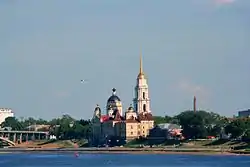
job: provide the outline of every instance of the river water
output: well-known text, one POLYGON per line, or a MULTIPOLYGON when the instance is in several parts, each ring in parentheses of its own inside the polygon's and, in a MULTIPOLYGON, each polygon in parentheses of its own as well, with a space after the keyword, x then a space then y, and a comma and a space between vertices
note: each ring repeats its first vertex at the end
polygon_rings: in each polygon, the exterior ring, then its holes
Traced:
POLYGON ((217 155, 169 155, 159 154, 160 155, 153 154, 80 154, 76 158, 73 153, 67 154, 47 154, 43 153, 39 154, 33 154, 16 153, 12 154, 0 154, 0 167, 119 167, 117 166, 126 167, 250 167, 250 156, 243 156, 231 155, 227 156, 217 155))

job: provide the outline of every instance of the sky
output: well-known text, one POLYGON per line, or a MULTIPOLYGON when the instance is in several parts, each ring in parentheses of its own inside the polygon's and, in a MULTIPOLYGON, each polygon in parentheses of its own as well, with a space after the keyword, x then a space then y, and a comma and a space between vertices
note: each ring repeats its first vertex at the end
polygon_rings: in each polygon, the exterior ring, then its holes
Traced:
POLYGON ((168 115, 172 116, 186 110, 192 109, 192 100, 195 95, 197 99, 197 109, 215 112, 227 116, 237 115, 237 111, 250 108, 250 0, 160 0, 156 1, 146 0, 76 0, 72 1, 64 0, 45 0, 41 1, 27 0, 0 0, 0 74, 1 78, 0 87, 0 107, 7 108, 12 108, 17 117, 31 117, 49 119, 65 114, 69 114, 75 118, 88 119, 92 117, 96 103, 100 105, 104 115, 107 100, 111 94, 113 87, 117 89, 117 95, 121 98, 124 112, 134 99, 134 88, 139 70, 139 54, 143 55, 143 67, 148 79, 152 115, 168 115), (86 79, 86 83, 81 83, 80 79, 86 79))

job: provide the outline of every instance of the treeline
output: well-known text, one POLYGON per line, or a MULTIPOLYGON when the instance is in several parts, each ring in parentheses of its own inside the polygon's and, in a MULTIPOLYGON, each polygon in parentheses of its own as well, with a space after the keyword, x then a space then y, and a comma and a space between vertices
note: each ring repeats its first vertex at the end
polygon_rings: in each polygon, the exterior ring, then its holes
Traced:
MULTIPOLYGON (((216 113, 203 111, 195 111, 197 112, 189 111, 185 111, 173 117, 167 116, 154 116, 155 125, 162 123, 169 123, 176 124, 180 125, 183 130, 182 133, 186 139, 204 139, 210 136, 214 136, 220 138, 236 139, 245 140, 250 140, 250 118, 227 118, 216 113)), ((91 133, 91 124, 90 120, 85 120, 83 119, 77 120, 68 115, 64 115, 60 118, 56 118, 49 121, 41 119, 37 120, 33 118, 29 118, 24 120, 19 120, 14 117, 10 117, 5 120, 1 125, 1 127, 11 127, 12 130, 30 130, 26 128, 32 125, 49 125, 49 129, 40 129, 41 131, 48 130, 51 135, 55 135, 59 139, 81 139, 83 138, 88 139, 91 133)))
POLYGON ((84 138, 86 139, 89 137, 90 133, 90 120, 85 120, 83 119, 77 120, 68 115, 64 115, 60 118, 56 118, 48 121, 48 120, 30 118, 23 120, 18 120, 18 119, 14 117, 10 117, 6 118, 4 122, 1 125, 2 128, 11 128, 11 130, 34 130, 33 127, 35 125, 48 125, 46 128, 46 126, 37 130, 42 131, 49 131, 51 135, 55 136, 59 139, 80 139, 84 138))
POLYGON ((155 122, 156 124, 165 123, 171 123, 181 125, 181 126, 183 130, 182 132, 185 138, 190 139, 204 139, 208 137, 209 136, 214 136, 220 138, 224 138, 242 140, 250 140, 250 118, 228 118, 220 115, 216 113, 203 111, 186 111, 172 117, 168 116, 163 117, 159 116, 154 116, 155 122))

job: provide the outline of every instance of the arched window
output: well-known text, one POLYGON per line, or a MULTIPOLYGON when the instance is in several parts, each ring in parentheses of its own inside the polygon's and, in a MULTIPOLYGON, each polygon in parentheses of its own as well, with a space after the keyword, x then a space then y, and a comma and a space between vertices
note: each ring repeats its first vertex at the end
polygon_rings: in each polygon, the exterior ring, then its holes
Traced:
POLYGON ((143 92, 143 99, 145 99, 145 92, 143 92))
POLYGON ((143 104, 143 111, 146 112, 146 104, 143 104))

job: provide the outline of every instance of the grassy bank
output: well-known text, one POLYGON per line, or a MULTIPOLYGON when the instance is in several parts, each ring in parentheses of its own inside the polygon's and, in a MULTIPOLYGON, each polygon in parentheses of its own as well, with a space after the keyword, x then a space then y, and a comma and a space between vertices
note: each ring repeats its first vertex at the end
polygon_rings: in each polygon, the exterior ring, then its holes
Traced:
POLYGON ((153 142, 152 148, 149 147, 152 143, 144 138, 140 140, 134 140, 129 142, 121 148, 120 147, 104 148, 94 148, 88 147, 88 144, 86 140, 59 140, 37 141, 29 142, 20 144, 12 148, 20 148, 24 150, 28 148, 29 149, 34 149, 38 151, 44 150, 48 151, 49 150, 55 151, 62 150, 70 150, 74 149, 78 147, 77 151, 94 152, 139 152, 168 152, 180 152, 184 153, 186 152, 191 153, 189 152, 205 153, 203 152, 209 153, 213 153, 230 152, 239 154, 241 153, 245 153, 249 154, 250 150, 250 143, 238 141, 222 140, 191 140, 193 141, 188 140, 186 141, 168 140, 156 143, 153 142))
POLYGON ((233 140, 222 140, 224 139, 218 140, 190 140, 182 141, 174 140, 156 141, 157 142, 153 141, 154 142, 144 139, 135 139, 137 140, 133 140, 126 144, 125 147, 132 148, 139 148, 143 146, 150 146, 150 145, 154 147, 169 147, 188 148, 215 148, 237 150, 250 150, 250 142, 246 142, 233 140))
POLYGON ((97 154, 124 154, 171 154, 181 154, 202 155, 229 155, 242 154, 247 155, 247 153, 245 152, 239 152, 235 153, 231 152, 220 152, 219 150, 213 149, 198 149, 200 150, 192 149, 174 149, 176 148, 168 149, 164 149, 154 148, 148 149, 142 148, 144 149, 136 148, 75 148, 69 149, 71 148, 51 149, 38 148, 28 149, 24 148, 20 149, 0 149, 0 152, 9 153, 37 153, 72 153, 76 152, 80 153, 97 154))

